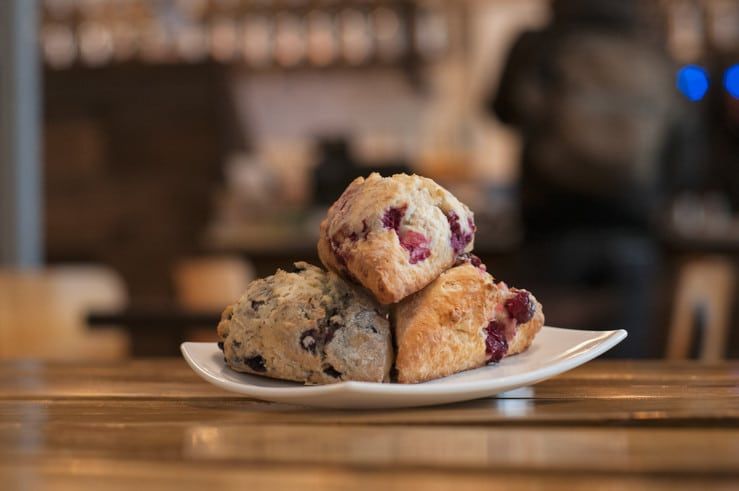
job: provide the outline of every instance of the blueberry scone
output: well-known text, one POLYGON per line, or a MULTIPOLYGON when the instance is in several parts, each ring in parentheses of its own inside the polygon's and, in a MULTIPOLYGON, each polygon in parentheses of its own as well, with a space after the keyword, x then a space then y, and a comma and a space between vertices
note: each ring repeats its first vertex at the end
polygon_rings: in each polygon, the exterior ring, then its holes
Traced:
POLYGON ((476 267, 474 255, 472 260, 449 269, 424 289, 401 302, 395 312, 397 351, 396 367, 400 383, 418 383, 479 367, 526 350, 544 323, 542 307, 528 291, 510 288, 502 282, 498 283, 481 267, 476 267))
POLYGON ((321 224, 318 248, 319 257, 326 267, 368 288, 382 304, 395 303, 420 290, 453 265, 457 256, 472 250, 475 227, 473 213, 450 193, 430 179, 414 175, 399 174, 387 178, 375 173, 366 178, 358 178, 351 183, 341 196, 330 208, 326 217, 321 224))
POLYGON ((386 313, 371 297, 357 287, 349 284, 335 274, 303 262, 297 262, 295 272, 278 271, 273 276, 253 281, 239 301, 225 309, 217 329, 227 365, 237 371, 312 384, 326 384, 349 380, 380 382, 389 381, 389 374, 393 361, 393 352, 390 328, 386 313))

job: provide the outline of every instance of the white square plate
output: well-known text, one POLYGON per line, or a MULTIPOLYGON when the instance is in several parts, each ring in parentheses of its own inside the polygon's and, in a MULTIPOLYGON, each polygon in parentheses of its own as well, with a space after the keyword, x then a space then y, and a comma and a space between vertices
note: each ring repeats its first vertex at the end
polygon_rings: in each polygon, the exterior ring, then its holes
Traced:
POLYGON ((224 364, 223 355, 215 343, 186 342, 181 345, 182 354, 192 369, 205 380, 221 388, 266 401, 330 408, 392 408, 422 406, 456 402, 486 397, 539 382, 567 371, 593 359, 615 346, 627 336, 626 330, 606 331, 586 331, 544 327, 526 352, 504 359, 498 363, 420 384, 375 383, 350 381, 327 385, 306 386, 302 384, 235 372, 224 364))

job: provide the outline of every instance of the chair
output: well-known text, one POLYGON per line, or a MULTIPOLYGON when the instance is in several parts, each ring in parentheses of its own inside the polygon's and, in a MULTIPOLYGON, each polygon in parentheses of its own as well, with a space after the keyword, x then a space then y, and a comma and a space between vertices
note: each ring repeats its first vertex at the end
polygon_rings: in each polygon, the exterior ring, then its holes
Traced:
MULTIPOLYGON (((182 259, 176 266, 174 272, 174 281, 177 300, 180 306, 188 311, 201 312, 220 312, 227 306, 240 298, 249 283, 255 276, 254 268, 251 263, 241 258, 232 256, 212 256, 208 257, 182 259)), ((215 341, 215 326, 203 326, 189 330, 186 337, 194 341, 215 341)))
POLYGON ((122 280, 115 272, 100 266, 55 266, 39 270, 24 270, 0 269, 0 359, 35 358, 56 361, 73 360, 77 361, 116 360, 124 358, 128 355, 129 341, 126 333, 116 328, 90 330, 86 323, 86 316, 92 310, 103 310, 110 311, 122 309, 127 302, 127 294, 122 280))
POLYGON ((679 269, 676 292, 667 346, 667 359, 687 359, 693 350, 693 340, 697 338, 699 345, 698 358, 706 362, 722 360, 726 355, 728 336, 728 328, 731 318, 736 281, 733 261, 721 256, 704 256, 685 260, 679 269))

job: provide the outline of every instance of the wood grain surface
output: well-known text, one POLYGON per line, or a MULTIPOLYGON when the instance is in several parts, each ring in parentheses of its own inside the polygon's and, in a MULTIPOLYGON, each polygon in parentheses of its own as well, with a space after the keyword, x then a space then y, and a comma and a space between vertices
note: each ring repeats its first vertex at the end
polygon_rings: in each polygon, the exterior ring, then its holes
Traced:
POLYGON ((9 489, 267 489, 482 489, 690 489, 739 489, 739 362, 705 365, 688 362, 635 362, 597 361, 540 384, 487 399, 429 408, 367 411, 319 410, 257 401, 223 391, 200 380, 181 359, 120 362, 113 364, 48 364, 31 361, 0 362, 0 489, 9 489))

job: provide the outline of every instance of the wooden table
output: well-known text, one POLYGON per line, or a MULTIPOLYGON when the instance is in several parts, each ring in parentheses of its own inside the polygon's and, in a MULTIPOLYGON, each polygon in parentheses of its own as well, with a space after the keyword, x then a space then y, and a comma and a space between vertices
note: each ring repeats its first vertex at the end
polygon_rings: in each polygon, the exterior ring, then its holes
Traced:
POLYGON ((266 489, 407 490, 560 489, 564 490, 629 489, 695 490, 700 489, 739 489, 739 362, 708 366, 685 363, 597 361, 546 382, 495 398, 430 408, 374 411, 326 411, 263 403, 221 391, 200 380, 179 358, 106 365, 50 365, 32 361, 0 363, 0 489, 202 489, 215 491, 266 489))

